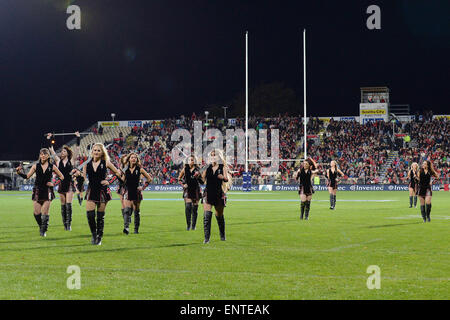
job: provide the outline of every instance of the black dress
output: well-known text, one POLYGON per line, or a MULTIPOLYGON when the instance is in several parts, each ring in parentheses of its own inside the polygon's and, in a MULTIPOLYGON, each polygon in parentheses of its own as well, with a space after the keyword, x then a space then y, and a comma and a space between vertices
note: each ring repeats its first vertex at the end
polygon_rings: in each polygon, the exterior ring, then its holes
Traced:
POLYGON ((300 184, 299 185, 299 190, 298 192, 300 195, 303 194, 307 196, 311 196, 314 192, 313 187, 311 181, 312 173, 310 169, 306 170, 302 167, 298 176, 297 179, 299 179, 300 184))
POLYGON ((431 196, 432 196, 431 179, 431 174, 429 170, 428 173, 425 173, 424 170, 420 170, 419 177, 418 195, 422 197, 431 196))
POLYGON ((418 184, 416 180, 416 178, 412 170, 410 170, 408 175, 410 180, 409 184, 409 188, 411 188, 415 190, 415 192, 417 192, 418 184))
POLYGON ((73 182, 74 182, 79 193, 80 192, 84 192, 84 178, 81 176, 77 176, 75 177, 73 182))
POLYGON ((222 189, 222 180, 217 177, 220 174, 224 174, 223 168, 223 164, 219 164, 219 166, 215 172, 213 172, 212 165, 209 165, 206 171, 206 187, 204 191, 203 199, 205 199, 207 204, 218 206, 226 206, 226 195, 222 189))
POLYGON ((336 180, 338 175, 341 176, 341 175, 336 169, 334 173, 333 173, 331 169, 328 169, 327 176, 328 180, 327 182, 327 186, 333 188, 333 189, 337 189, 337 182, 336 180))
POLYGON ((116 178, 117 176, 119 182, 119 186, 116 193, 122 196, 124 195, 126 191, 125 186, 125 182, 123 181, 116 175, 116 178))
POLYGON ((196 166, 191 172, 189 165, 186 165, 184 169, 184 183, 187 184, 187 188, 184 189, 183 194, 183 198, 188 198, 194 201, 198 201, 201 197, 200 178, 196 178, 194 177, 195 173, 199 172, 199 170, 196 166))
POLYGON ((47 186, 47 183, 51 181, 53 173, 53 165, 49 163, 47 168, 44 173, 42 166, 39 161, 36 165, 36 169, 35 173, 36 175, 35 184, 33 188, 32 197, 32 201, 52 201, 55 197, 55 195, 52 187, 47 186))
POLYGON ((106 162, 105 160, 101 160, 98 166, 96 171, 94 171, 93 166, 93 160, 90 160, 86 168, 89 182, 85 198, 85 200, 96 202, 105 203, 111 200, 111 195, 109 187, 101 184, 101 181, 106 179, 107 171, 106 162))
POLYGON ((135 166, 133 173, 129 168, 126 169, 125 174, 124 192, 123 194, 124 200, 135 201, 142 201, 143 197, 142 196, 142 191, 138 190, 140 179, 140 174, 141 176, 140 169, 142 169, 138 166, 135 166))
POLYGON ((75 189, 73 183, 72 178, 70 174, 73 169, 73 168, 72 164, 70 160, 67 161, 66 165, 64 165, 63 160, 59 160, 58 168, 63 175, 64 179, 60 184, 58 188, 58 193, 66 193, 72 191, 75 189))

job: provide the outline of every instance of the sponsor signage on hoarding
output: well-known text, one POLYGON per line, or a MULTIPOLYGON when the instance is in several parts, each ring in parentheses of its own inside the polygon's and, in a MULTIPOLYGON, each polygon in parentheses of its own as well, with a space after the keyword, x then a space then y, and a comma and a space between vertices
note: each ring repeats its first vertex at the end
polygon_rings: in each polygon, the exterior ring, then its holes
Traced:
MULTIPOLYGON (((408 185, 384 185, 380 184, 368 185, 346 185, 342 184, 338 186, 338 191, 343 191, 408 191, 409 189, 408 185)), ((251 185, 251 191, 298 191, 298 185, 251 185)), ((149 191, 156 191, 154 192, 163 191, 182 192, 183 188, 179 185, 150 185, 144 190, 149 191)), ((32 191, 34 185, 24 184, 20 186, 20 191, 32 191)), ((329 188, 325 185, 314 185, 313 187, 315 191, 327 191, 329 188)), ((230 191, 243 191, 242 185, 238 186, 233 185, 230 191)), ((435 184, 431 186, 433 191, 439 191, 441 185, 435 184)), ((110 190, 113 192, 117 191, 118 185, 110 185, 110 190)))
POLYGON ((103 127, 118 127, 120 126, 120 122, 99 122, 99 126, 101 125, 103 127))
POLYGON ((137 126, 138 127, 142 127, 142 121, 138 120, 140 121, 128 121, 128 127, 133 127, 137 126))
POLYGON ((381 120, 388 121, 388 104, 386 103, 361 103, 360 106, 360 123, 364 124, 370 121, 379 121, 381 120))

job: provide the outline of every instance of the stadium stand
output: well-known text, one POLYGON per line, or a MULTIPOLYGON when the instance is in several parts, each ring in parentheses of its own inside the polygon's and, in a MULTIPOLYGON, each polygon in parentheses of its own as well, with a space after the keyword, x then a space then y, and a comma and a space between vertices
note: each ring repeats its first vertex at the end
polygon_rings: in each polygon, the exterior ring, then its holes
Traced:
MULTIPOLYGON (((450 178, 449 165, 449 145, 450 121, 445 118, 415 122, 398 123, 395 136, 391 124, 383 121, 361 124, 355 121, 322 121, 317 118, 312 118, 307 127, 308 137, 308 153, 326 169, 330 160, 337 160, 341 169, 346 174, 341 183, 366 184, 404 184, 408 182, 407 174, 410 162, 420 162, 430 156, 436 168, 442 171, 440 181, 446 181, 450 178), (406 144, 401 137, 407 135, 411 136, 411 141, 406 144)), ((177 119, 169 119, 143 122, 142 126, 104 128, 103 134, 93 133, 83 138, 81 143, 82 155, 79 160, 80 164, 87 159, 89 152, 89 145, 96 141, 106 144, 113 163, 117 165, 121 156, 131 151, 139 153, 144 166, 152 176, 154 184, 176 184, 180 165, 174 165, 171 156, 171 151, 176 142, 170 141, 171 133, 178 128, 186 128, 193 134, 193 121, 203 119, 183 116, 177 119)), ((284 159, 300 159, 303 155, 303 126, 301 117, 286 117, 281 116, 274 118, 252 117, 249 120, 249 128, 264 129, 278 128, 280 132, 280 156, 284 159)), ((280 162, 280 172, 275 175, 265 176, 261 174, 262 163, 248 164, 255 184, 278 184, 293 183, 292 175, 299 162, 280 162)), ((230 125, 225 125, 223 119, 209 119, 210 126, 221 130, 224 136, 227 128, 245 128, 244 119, 238 118, 230 125)), ((233 163, 234 184, 241 184, 244 166, 233 163)))

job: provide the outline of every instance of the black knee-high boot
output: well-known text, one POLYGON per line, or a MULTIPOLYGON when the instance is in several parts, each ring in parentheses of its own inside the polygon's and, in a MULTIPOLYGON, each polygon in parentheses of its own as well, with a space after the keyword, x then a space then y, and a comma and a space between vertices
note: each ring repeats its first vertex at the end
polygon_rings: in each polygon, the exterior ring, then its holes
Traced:
POLYGON ((431 206, 432 208, 431 202, 430 204, 426 204, 426 217, 428 222, 430 222, 431 206))
POLYGON ((212 212, 210 211, 205 211, 204 214, 204 220, 203 218, 204 226, 204 234, 205 240, 204 238, 204 243, 209 243, 210 239, 211 226, 212 212))
POLYGON ((95 210, 91 210, 93 211, 87 211, 87 218, 92 237, 91 243, 94 244, 96 243, 97 236, 96 221, 95 216, 96 218, 95 210))
POLYGON ((80 193, 77 193, 77 197, 80 207, 82 204, 82 202, 83 200, 80 193))
POLYGON ((305 206, 305 202, 301 202, 301 212, 300 219, 302 220, 304 216, 305 206))
POLYGON ((334 202, 334 198, 333 194, 330 194, 330 209, 333 209, 334 205, 333 200, 334 202))
POLYGON ((414 207, 418 206, 417 205, 417 196, 414 196, 414 207))
POLYGON ((40 229, 42 222, 41 215, 40 213, 38 214, 33 214, 34 217, 40 229))
POLYGON ((97 226, 96 230, 97 236, 97 240, 95 244, 97 245, 101 245, 102 244, 102 240, 104 228, 104 220, 105 212, 97 212, 97 226))
POLYGON ((41 218, 42 222, 41 221, 40 235, 44 237, 46 237, 46 233, 48 228, 49 219, 49 215, 42 214, 41 218))
POLYGON ((420 207, 421 211, 421 214, 424 222, 426 222, 426 214, 425 205, 421 205, 420 207))
POLYGON ((333 210, 335 208, 336 204, 336 195, 333 195, 333 210))
POLYGON ((140 219, 140 210, 135 210, 134 213, 134 233, 137 234, 139 233, 140 219))
POLYGON ((220 235, 221 240, 224 241, 226 240, 225 233, 225 220, 223 215, 221 216, 217 216, 216 214, 216 219, 218 224, 220 235))
POLYGON ((410 204, 409 208, 412 208, 413 204, 413 196, 409 196, 409 200, 410 204))
POLYGON ((72 203, 66 203, 66 229, 67 231, 71 231, 72 213, 72 203))
POLYGON ((195 230, 196 228, 197 219, 198 215, 198 205, 193 205, 192 217, 191 224, 191 230, 195 230))
POLYGON ((129 233, 129 226, 131 219, 132 212, 132 208, 130 207, 126 207, 128 208, 123 209, 123 216, 124 226, 123 233, 128 235, 129 233))
POLYGON ((67 209, 66 204, 62 204, 61 207, 61 212, 62 220, 64 227, 65 230, 67 230, 67 209))
POLYGON ((187 226, 187 230, 190 230, 191 225, 192 213, 193 206, 192 203, 185 203, 185 214, 187 226))
POLYGON ((306 201, 305 204, 305 220, 308 220, 309 218, 310 205, 310 201, 306 201))

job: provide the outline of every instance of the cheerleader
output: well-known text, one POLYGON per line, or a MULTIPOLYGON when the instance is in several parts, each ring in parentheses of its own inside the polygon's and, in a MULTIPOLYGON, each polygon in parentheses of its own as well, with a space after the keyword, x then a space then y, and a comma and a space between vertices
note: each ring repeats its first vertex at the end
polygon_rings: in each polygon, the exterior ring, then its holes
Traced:
POLYGON ((228 171, 228 166, 221 151, 219 150, 215 150, 210 153, 210 163, 202 175, 202 180, 206 182, 206 187, 203 194, 204 222, 204 242, 205 244, 209 243, 210 239, 212 212, 212 206, 214 206, 216 213, 215 213, 220 233, 220 237, 222 241, 226 241, 225 232, 225 228, 224 209, 226 205, 226 192, 231 188, 232 182, 232 178, 228 171))
POLYGON ((106 179, 108 167, 115 175, 121 178, 122 176, 121 172, 110 162, 109 156, 103 144, 99 143, 95 143, 92 148, 91 153, 91 159, 83 169, 83 177, 84 179, 88 178, 89 182, 85 197, 86 203, 87 218, 92 236, 91 243, 95 245, 101 245, 104 227, 104 219, 106 206, 109 200, 111 200, 111 194, 108 186, 110 182, 106 179), (95 209, 97 209, 97 216, 95 210, 95 209))
POLYGON ((330 196, 330 209, 333 210, 335 209, 336 201, 336 197, 338 181, 338 176, 340 177, 344 175, 344 173, 337 167, 337 163, 334 160, 330 162, 330 167, 326 172, 327 183, 328 189, 330 196))
POLYGON ((53 189, 52 178, 53 172, 63 181, 65 176, 58 170, 57 166, 53 165, 50 160, 50 151, 45 148, 40 150, 38 162, 31 167, 30 171, 26 174, 21 170, 23 170, 22 166, 17 167, 16 171, 18 175, 27 180, 35 174, 36 176, 32 194, 32 198, 34 210, 34 217, 40 229, 40 235, 45 238, 49 222, 49 211, 51 202, 55 197, 53 189))
POLYGON ((143 198, 142 191, 149 185, 151 178, 150 176, 142 167, 138 154, 134 153, 130 153, 127 157, 126 168, 124 172, 125 177, 123 189, 123 198, 125 206, 124 213, 124 226, 123 233, 129 235, 129 225, 131 222, 131 216, 134 209, 134 233, 139 234, 140 218, 140 204, 143 198), (146 183, 141 187, 139 185, 141 174, 146 178, 146 183))
POLYGON ((200 169, 196 163, 196 159, 193 155, 188 158, 188 163, 186 163, 184 167, 181 171, 179 175, 178 182, 182 185, 183 189, 183 196, 185 203, 185 213, 187 226, 187 230, 196 230, 196 225, 198 213, 198 203, 201 197, 201 190, 200 185, 203 184, 201 177, 200 169))
MULTIPOLYGON (((117 190, 117 194, 119 195, 121 203, 121 209, 123 218, 125 219, 125 208, 126 208, 124 199, 123 195, 125 192, 124 181, 123 181, 119 179, 119 186, 117 190)), ((127 155, 123 155, 120 159, 119 163, 120 165, 120 170, 122 171, 122 175, 126 169, 126 165, 128 160, 127 155)))
POLYGON ((76 168, 74 168, 71 173, 72 179, 72 181, 75 187, 75 193, 76 191, 78 201, 80 206, 82 205, 84 188, 84 178, 81 171, 76 168))
POLYGON ((59 184, 58 191, 61 204, 61 215, 65 231, 71 231, 72 213, 72 203, 75 186, 72 179, 71 173, 74 167, 74 162, 79 152, 80 138, 79 132, 75 132, 77 139, 77 143, 76 152, 74 153, 70 147, 64 144, 59 157, 55 152, 51 142, 52 133, 46 134, 50 152, 54 159, 58 168, 64 176, 64 180, 59 184))
POLYGON ((417 201, 417 197, 418 185, 417 180, 418 182, 419 167, 417 163, 413 162, 410 170, 408 173, 409 181, 410 179, 409 186, 409 200, 410 204, 409 208, 413 208, 413 203, 414 201, 414 206, 416 209, 417 201))
POLYGON ((434 169, 431 161, 424 161, 418 175, 418 194, 420 202, 421 208, 421 212, 424 223, 426 221, 430 222, 431 205, 432 195, 432 184, 431 177, 437 178, 439 177, 438 173, 434 169))
POLYGON ((310 203, 312 198, 312 194, 314 193, 312 182, 313 177, 318 173, 317 166, 315 162, 311 158, 307 158, 303 163, 300 169, 294 173, 294 179, 299 180, 299 191, 301 202, 301 213, 300 218, 302 221, 304 216, 306 221, 309 219, 310 203))

